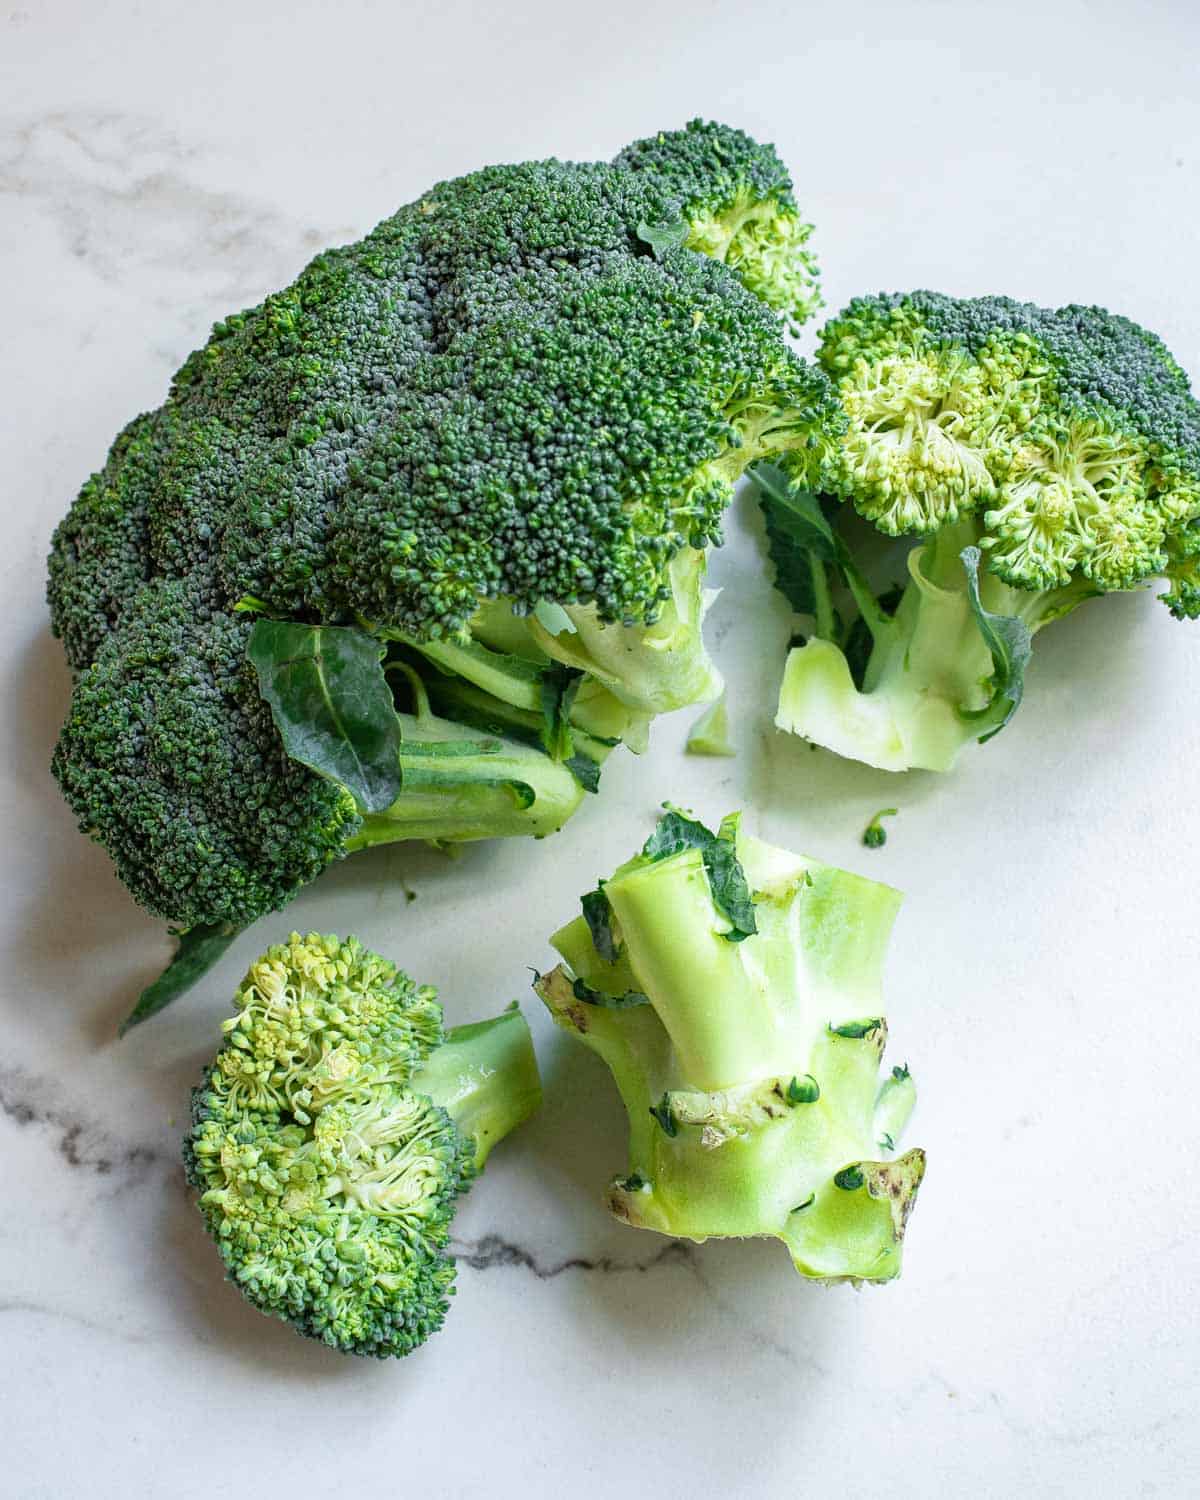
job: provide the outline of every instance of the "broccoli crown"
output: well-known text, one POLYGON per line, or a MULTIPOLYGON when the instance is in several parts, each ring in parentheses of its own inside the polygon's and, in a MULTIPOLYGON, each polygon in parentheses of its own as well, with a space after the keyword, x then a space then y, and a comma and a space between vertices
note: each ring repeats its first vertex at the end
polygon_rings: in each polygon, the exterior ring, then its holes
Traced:
POLYGON ((253 964, 235 999, 236 1014, 224 1024, 225 1042, 193 1095, 193 1125, 183 1147, 187 1173, 231 1279, 256 1308, 343 1352, 383 1357, 407 1354, 442 1325, 456 1270, 446 1251, 456 1201, 496 1139, 528 1112, 532 1053, 522 1054, 517 1070, 495 1047, 498 1035, 512 1048, 514 1022, 526 1045, 529 1036, 516 1012, 472 1028, 473 1064, 458 1056, 451 1090, 444 1091, 421 1070, 447 1043, 435 990, 415 984, 391 962, 363 948, 356 938, 294 934, 253 964), (483 1070, 482 1034, 490 1050, 490 1090, 509 1089, 507 1109, 471 1118, 471 1129, 460 1129, 450 1111, 463 1112, 472 1091, 461 1079, 483 1070))
POLYGON ((878 1078, 887 1030, 879 1010, 881 964, 899 898, 890 888, 771 847, 742 833, 735 815, 714 834, 690 816, 670 808, 640 854, 583 898, 583 914, 551 939, 566 963, 534 985, 556 1021, 601 1055, 613 1073, 630 1116, 630 1168, 609 1186, 609 1209, 630 1224, 688 1238, 767 1235, 784 1240, 801 1275, 824 1280, 886 1280, 898 1274, 905 1226, 925 1168, 920 1149, 895 1158, 896 1143, 916 1098, 907 1067, 878 1078))
POLYGON ((695 119, 681 131, 661 133, 632 144, 615 159, 618 166, 647 175, 670 188, 679 201, 687 228, 686 245, 736 268, 747 287, 798 327, 820 304, 816 259, 805 247, 812 228, 801 218, 787 170, 772 146, 760 144, 741 131, 695 119))
POLYGON ((1001 297, 960 299, 924 291, 854 299, 821 333, 820 363, 835 378, 849 423, 833 488, 887 534, 926 534, 976 514, 988 569, 1013 587, 1035 591, 1057 589, 1083 578, 1100 591, 1131 588, 1156 575, 1182 575, 1168 600, 1177 612, 1195 612, 1185 576, 1200 543, 1193 524, 1200 515, 1200 412, 1185 375, 1160 339, 1129 320, 1097 307, 1070 306, 1051 311, 1001 297))
MULTIPOLYGON (((629 166, 550 161, 489 168, 436 187, 357 243, 319 255, 290 287, 223 321, 177 373, 165 405, 127 426, 54 535, 48 571, 52 622, 77 676, 76 696, 54 766, 83 827, 110 847, 135 896, 181 924, 245 921, 285 902, 354 836, 357 816, 345 797, 286 761, 243 659, 248 629, 236 607, 246 601, 271 616, 332 624, 363 623, 381 636, 419 643, 465 640, 481 601, 498 599, 519 616, 547 603, 589 611, 591 621, 647 628, 676 605, 675 557, 719 540, 721 517, 741 468, 763 452, 794 448, 793 464, 821 467, 837 412, 828 380, 789 352, 773 311, 726 266, 656 238, 653 226, 677 222, 711 171, 717 200, 736 182, 785 204, 787 178, 771 152, 722 127, 690 126, 629 166)), ((675 701, 656 680, 615 695, 636 716, 675 701)), ((689 622, 693 662, 684 700, 715 681, 697 649, 699 608, 689 622)))
MULTIPOLYGON (((742 440, 738 419, 748 403, 803 412, 815 425, 829 405, 824 379, 787 351, 771 313, 718 265, 677 248, 654 252, 638 231, 678 212, 681 181, 697 192, 706 160, 723 182, 721 139, 737 140, 742 157, 774 158, 737 133, 706 126, 663 139, 658 167, 545 162, 489 168, 436 187, 355 244, 320 255, 290 287, 222 323, 177 374, 166 407, 129 427, 56 535, 51 562, 52 614, 78 668, 127 609, 137 580, 205 572, 227 605, 252 595, 281 613, 316 612, 323 620, 365 616, 425 640, 462 631, 481 597, 503 596, 530 610, 540 601, 595 602, 607 620, 651 619, 668 595, 664 570, 676 550, 716 540, 729 489, 704 467, 742 440)), ((749 183, 787 184, 778 163, 751 171, 749 183)))

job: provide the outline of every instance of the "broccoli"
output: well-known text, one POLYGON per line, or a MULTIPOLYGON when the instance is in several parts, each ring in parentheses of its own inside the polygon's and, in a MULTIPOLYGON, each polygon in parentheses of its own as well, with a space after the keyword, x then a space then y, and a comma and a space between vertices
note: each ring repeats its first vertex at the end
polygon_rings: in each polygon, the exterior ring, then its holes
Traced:
POLYGON ((730 736, 726 698, 723 694, 707 707, 690 729, 686 744, 686 753, 711 757, 733 758, 737 753, 730 736))
POLYGON ((887 886, 786 852, 746 835, 734 814, 713 834, 691 816, 669 808, 641 852, 583 899, 583 913, 550 940, 566 962, 534 983, 555 1021, 596 1051, 612 1070, 630 1119, 630 1169, 609 1186, 608 1208, 630 1224, 685 1238, 773 1236, 784 1240, 801 1275, 822 1280, 883 1281, 899 1274, 903 1234, 926 1164, 921 1149, 892 1157, 916 1098, 907 1066, 878 1077, 888 1029, 879 1012, 882 962, 900 896, 887 886))
POLYGON ((882 822, 884 818, 897 816, 898 808, 883 808, 875 813, 863 831, 861 841, 864 846, 870 848, 878 848, 886 845, 888 838, 887 831, 882 822))
POLYGON ((612 165, 549 161, 494 167, 436 186, 357 243, 319 255, 290 287, 222 323, 176 375, 166 404, 129 424, 56 531, 48 564, 51 619, 75 674, 74 694, 52 766, 83 830, 105 845, 135 899, 185 932, 238 929, 287 902, 334 859, 370 843, 417 838, 440 842, 557 831, 598 781, 602 760, 620 740, 640 750, 654 714, 717 696, 721 683, 701 640, 705 561, 738 477, 753 459, 794 449, 796 470, 821 466, 838 413, 829 380, 790 351, 777 308, 796 320, 811 302, 806 234, 776 152, 725 126, 696 123, 631 147, 612 165))
POLYGON ((1178 619, 1200 615, 1200 411, 1185 376, 1160 339, 1130 321, 1096 307, 1069 306, 1053 312, 996 296, 966 301, 930 292, 858 298, 822 329, 818 360, 835 381, 848 424, 823 483, 815 489, 785 456, 758 476, 779 585, 797 609, 815 618, 814 634, 788 656, 776 723, 820 745, 884 769, 949 769, 965 742, 997 734, 1020 704, 1033 633, 1092 597, 1166 578, 1165 602, 1178 619), (920 538, 908 552, 905 586, 881 598, 871 590, 851 547, 850 507, 887 537, 920 538))
POLYGON ((231 1279, 254 1307, 343 1352, 382 1357, 407 1355, 441 1326, 454 1288, 455 1264, 445 1251, 458 1196, 471 1184, 495 1144, 536 1110, 542 1097, 529 1031, 516 1006, 489 1021, 444 1030, 434 988, 414 984, 395 964, 364 948, 356 938, 294 934, 254 962, 235 998, 236 1014, 224 1023, 225 1040, 193 1096, 193 1124, 183 1146, 187 1176, 231 1279))

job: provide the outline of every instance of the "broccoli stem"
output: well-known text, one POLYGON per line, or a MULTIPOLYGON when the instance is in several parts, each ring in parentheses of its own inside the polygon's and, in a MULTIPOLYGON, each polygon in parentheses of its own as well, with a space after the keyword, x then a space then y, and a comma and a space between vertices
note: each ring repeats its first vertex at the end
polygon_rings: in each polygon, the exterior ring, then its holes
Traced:
POLYGON ((537 644, 553 659, 591 674, 617 700, 639 713, 657 714, 716 698, 722 689, 722 678, 706 652, 700 627, 711 598, 703 586, 706 561, 704 552, 685 547, 674 556, 667 571, 671 594, 653 625, 628 625, 601 620, 595 606, 564 606, 571 628, 553 633, 534 617, 529 624, 537 644))
MULTIPOLYGON (((908 554, 909 580, 893 616, 884 613, 853 566, 843 566, 846 580, 874 640, 860 690, 854 683, 847 658, 833 639, 816 637, 789 653, 776 721, 779 726, 845 756, 888 770, 949 770, 963 746, 1002 723, 1003 707, 997 704, 995 719, 981 712, 992 702, 993 659, 971 604, 961 553, 979 541, 980 530, 974 517, 944 527, 908 554)), ((985 569, 980 574, 980 603, 991 614, 1018 618, 1034 633, 1096 592, 1086 581, 1043 593, 1011 588, 985 569)))
POLYGON ((396 801, 382 813, 364 815, 356 832, 344 842, 348 854, 379 845, 413 839, 450 844, 497 837, 525 835, 541 837, 558 831, 577 808, 585 792, 567 765, 554 761, 539 750, 500 738, 473 735, 461 726, 438 720, 445 733, 430 735, 430 720, 400 713, 404 742, 400 758, 404 785, 396 801))
POLYGON ((542 1092, 529 1027, 515 1002, 504 1013, 489 1020, 453 1027, 414 1075, 410 1085, 414 1092, 424 1094, 448 1113, 463 1134, 473 1138, 476 1149, 474 1169, 481 1170, 492 1148, 540 1107, 542 1092))

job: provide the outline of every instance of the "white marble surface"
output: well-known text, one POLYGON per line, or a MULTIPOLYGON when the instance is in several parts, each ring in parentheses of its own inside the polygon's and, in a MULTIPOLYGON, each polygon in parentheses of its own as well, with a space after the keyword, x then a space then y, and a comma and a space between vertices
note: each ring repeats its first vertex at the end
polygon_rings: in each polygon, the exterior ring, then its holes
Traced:
POLYGON ((832 1493, 846 1497, 1181 1496, 1200 1493, 1196 1013, 1200 639, 1143 594, 1092 605, 1040 638, 1024 711, 1009 730, 950 779, 869 773, 774 735, 767 714, 789 621, 760 582, 757 532, 743 504, 713 571, 727 592, 712 621, 731 687, 740 757, 729 763, 682 758, 686 721, 661 722, 650 757, 611 761, 605 795, 547 846, 480 847, 455 864, 409 848, 356 858, 238 944, 203 990, 119 1045, 113 1025, 168 951, 158 926, 129 903, 100 851, 79 837, 45 770, 68 682, 42 608, 42 563, 51 527, 126 417, 161 400, 167 377, 216 317, 286 281, 319 245, 358 234, 434 180, 497 158, 609 155, 631 138, 704 112, 777 140, 813 217, 832 305, 856 291, 915 285, 1113 304, 1161 331, 1200 375, 1198 14, 1190 3, 784 4, 434 5, 10 0, 0 13, 0 131, 3 690, 0 1133, 6 1208, 0 1218, 0 1493, 13 1499, 306 1493, 612 1497, 832 1493), (671 793, 713 816, 741 804, 766 835, 887 879, 907 890, 887 987, 895 1043, 923 1091, 911 1138, 931 1153, 901 1283, 859 1294, 802 1285, 777 1243, 676 1246, 606 1220, 598 1191, 621 1158, 621 1114, 600 1067, 527 1005, 545 1066, 546 1110, 495 1162, 460 1214, 461 1289, 446 1331, 407 1363, 350 1362, 258 1317, 225 1284, 182 1185, 177 1143, 189 1089, 241 967, 261 943, 290 924, 351 928, 440 984, 453 1017, 480 1015, 524 989, 571 897, 642 839, 656 801, 671 793), (891 801, 902 807, 885 851, 857 845, 867 814, 891 801))

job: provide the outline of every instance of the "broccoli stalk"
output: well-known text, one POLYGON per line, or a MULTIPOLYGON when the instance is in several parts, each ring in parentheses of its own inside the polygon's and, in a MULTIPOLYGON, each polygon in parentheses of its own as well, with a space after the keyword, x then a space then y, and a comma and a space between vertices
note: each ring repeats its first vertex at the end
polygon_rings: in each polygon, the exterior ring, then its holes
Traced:
POLYGON ((541 1107, 541 1086, 528 1025, 515 1005, 489 1020, 452 1027, 412 1077, 409 1086, 413 1093, 426 1096, 453 1121, 459 1133, 473 1143, 472 1173, 480 1172, 493 1148, 541 1107))
POLYGON ((836 383, 846 423, 815 495, 786 454, 756 472, 780 588, 815 623, 811 638, 788 654, 777 718, 780 727, 848 756, 888 770, 948 769, 969 739, 987 740, 1008 722, 1021 700, 1033 634, 1090 598, 1168 578, 1167 604, 1179 618, 1195 614, 1188 561, 1200 547, 1200 410, 1179 367, 1156 336, 1100 308, 1067 307, 1054 312, 996 297, 966 300, 919 292, 855 300, 822 331, 820 361, 836 383), (874 595, 847 542, 843 504, 856 510, 886 536, 915 538, 899 602, 874 595))
POLYGON ((961 749, 973 740, 985 741, 1004 727, 1019 704, 1032 634, 1096 592, 1086 583, 1040 592, 1014 589, 991 573, 979 574, 978 528, 971 518, 943 528, 906 556, 909 581, 890 613, 855 571, 852 591, 860 644, 864 629, 870 648, 858 682, 853 675, 849 636, 832 605, 841 572, 835 562, 827 570, 828 605, 815 616, 814 634, 788 652, 776 716, 778 727, 845 756, 885 770, 900 771, 915 767, 938 771, 951 770, 961 749))
POLYGON ((585 899, 585 913, 551 938, 565 962, 534 985, 555 1020, 603 1057, 614 1076, 630 1119, 630 1169, 609 1188, 609 1209, 629 1224, 687 1238, 765 1235, 784 1239, 800 1274, 817 1279, 883 1281, 898 1274, 904 1228, 924 1170, 924 1152, 892 1155, 916 1096, 906 1067, 877 1079, 887 1033, 880 1009, 883 956, 900 898, 891 888, 775 848, 745 834, 734 816, 714 836, 690 818, 669 810, 644 850, 585 899))
POLYGON ((253 963, 235 999, 236 1013, 223 1027, 226 1039, 193 1096, 193 1125, 183 1145, 187 1175, 231 1279, 254 1307, 343 1352, 382 1357, 407 1354, 441 1326, 453 1288, 455 1265, 446 1252, 457 1197, 481 1170, 493 1146, 539 1107, 540 1084, 528 1029, 516 1006, 491 1020, 444 1031, 434 989, 416 985, 393 964, 349 938, 294 934, 253 963))
MULTIPOLYGON (((448 679, 443 693, 457 702, 458 720, 441 718, 431 710, 429 692, 416 670, 396 664, 412 691, 415 713, 396 713, 401 732, 399 760, 401 790, 397 798, 382 811, 362 813, 357 830, 344 841, 346 854, 385 843, 416 839, 452 844, 506 835, 545 836, 559 830, 576 809, 584 794, 584 784, 568 762, 551 758, 538 743, 538 718, 448 679), (525 729, 528 742, 515 737, 525 729)), ((609 748, 587 738, 594 757, 601 758, 609 748)))

